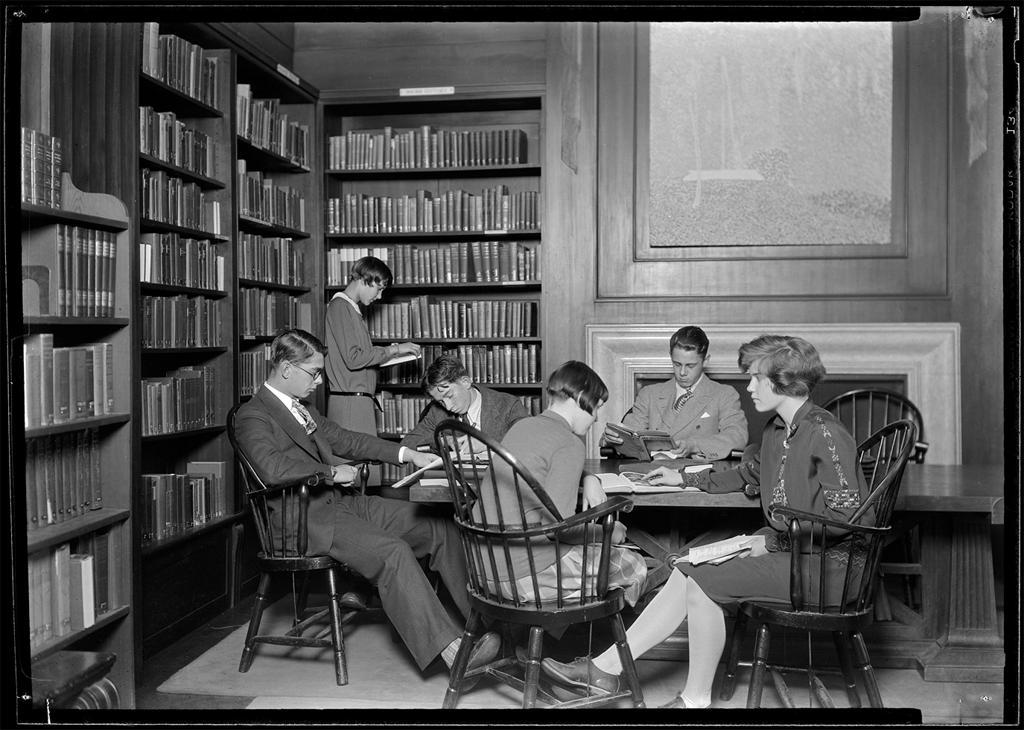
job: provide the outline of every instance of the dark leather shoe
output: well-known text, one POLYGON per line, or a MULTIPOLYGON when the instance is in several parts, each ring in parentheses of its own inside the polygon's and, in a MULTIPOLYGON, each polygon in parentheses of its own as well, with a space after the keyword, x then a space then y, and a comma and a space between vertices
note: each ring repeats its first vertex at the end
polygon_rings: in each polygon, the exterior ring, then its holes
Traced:
POLYGON ((487 632, 480 637, 475 643, 469 658, 467 667, 467 671, 475 669, 494 661, 500 651, 501 645, 501 640, 499 636, 496 632, 487 632))
POLYGON ((661 709, 686 709, 686 707, 681 693, 677 693, 675 697, 667 703, 660 706, 661 709))
MULTIPOLYGON (((496 632, 485 632, 475 643, 469 658, 466 669, 467 673, 494 661, 500 651, 502 641, 496 632)), ((480 677, 463 678, 460 692, 467 692, 475 688, 479 681, 480 677)))
POLYGON ((341 596, 339 600, 341 607, 346 610, 366 611, 367 607, 365 599, 358 593, 353 591, 346 591, 341 596))
POLYGON ((586 688, 590 687, 608 693, 619 692, 619 676, 605 672, 594 666, 589 657, 582 657, 571 663, 562 663, 549 658, 544 658, 541 663, 542 669, 546 675, 555 680, 572 687, 586 688))

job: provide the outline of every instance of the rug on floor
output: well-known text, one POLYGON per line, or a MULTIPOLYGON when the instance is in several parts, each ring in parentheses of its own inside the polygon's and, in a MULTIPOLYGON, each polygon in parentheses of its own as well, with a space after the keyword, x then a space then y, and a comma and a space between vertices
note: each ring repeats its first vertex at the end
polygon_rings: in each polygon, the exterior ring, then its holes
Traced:
MULTIPOLYGON (((357 618, 344 628, 349 684, 339 687, 335 682, 332 651, 319 649, 261 645, 248 672, 238 672, 238 665, 246 632, 246 626, 237 629, 156 688, 160 692, 184 694, 261 697, 321 698, 352 707, 441 707, 449 676, 443 663, 437 661, 422 674, 387 622, 357 618)), ((517 706, 511 690, 506 695, 488 686, 468 693, 460 704, 469 707, 517 706)), ((261 633, 282 632, 290 625, 290 599, 284 598, 267 608, 262 621, 261 633)))

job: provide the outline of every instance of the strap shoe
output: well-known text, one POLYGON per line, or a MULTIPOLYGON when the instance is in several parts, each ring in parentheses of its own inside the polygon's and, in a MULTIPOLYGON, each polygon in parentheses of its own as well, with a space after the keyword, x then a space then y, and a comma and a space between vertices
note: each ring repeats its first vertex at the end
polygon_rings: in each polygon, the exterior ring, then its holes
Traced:
POLYGON ((542 669, 546 675, 555 680, 571 687, 585 688, 590 687, 605 693, 614 693, 619 692, 620 676, 605 672, 594 666, 589 657, 581 657, 570 663, 564 663, 548 658, 544 658, 541 663, 542 669))

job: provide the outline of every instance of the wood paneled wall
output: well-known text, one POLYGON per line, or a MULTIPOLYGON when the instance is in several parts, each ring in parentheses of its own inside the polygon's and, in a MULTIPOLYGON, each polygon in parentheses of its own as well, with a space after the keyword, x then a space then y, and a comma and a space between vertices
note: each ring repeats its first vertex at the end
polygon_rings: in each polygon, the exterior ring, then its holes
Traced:
MULTIPOLYGON (((632 241, 598 237, 597 167, 608 158, 597 136, 597 73, 600 50, 592 24, 552 25, 548 45, 545 173, 544 330, 547 367, 584 353, 584 323, 765 323, 825 322, 958 321, 962 327, 963 461, 968 464, 1003 460, 1004 406, 1001 196, 1001 62, 998 24, 963 20, 956 11, 923 9, 927 22, 949 23, 950 108, 929 123, 952 126, 948 149, 934 149, 934 156, 951 155, 948 167, 948 208, 918 210, 912 215, 945 218, 949 239, 949 282, 944 295, 925 297, 906 295, 864 298, 738 296, 680 300, 649 295, 649 290, 666 291, 680 278, 685 262, 667 262, 651 274, 659 280, 614 299, 600 299, 596 285, 603 247, 631 247, 632 241), (971 48, 974 60, 969 82, 963 38, 968 21, 986 25, 969 29, 980 36, 971 48), (987 147, 972 164, 966 158, 970 125, 987 147), (973 109, 969 118, 966 86, 973 83, 973 109)), ((723 261, 718 275, 729 281, 731 262, 723 261)), ((923 228, 923 220, 909 220, 910 229, 923 228)), ((735 358, 735 353, 713 353, 712 357, 735 358)), ((910 189, 929 181, 911 179, 910 189)), ((929 74, 929 69, 917 68, 915 74, 929 74)))

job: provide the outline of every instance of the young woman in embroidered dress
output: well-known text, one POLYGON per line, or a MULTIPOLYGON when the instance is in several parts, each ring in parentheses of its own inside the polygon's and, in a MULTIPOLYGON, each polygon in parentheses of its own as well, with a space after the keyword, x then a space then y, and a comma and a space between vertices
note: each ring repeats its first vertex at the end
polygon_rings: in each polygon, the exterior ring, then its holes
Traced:
MULTIPOLYGON (((766 526, 754 534, 750 551, 718 565, 678 563, 669 580, 629 629, 626 636, 634 657, 639 657, 670 636, 684 619, 689 619, 689 668, 685 686, 666 707, 702 708, 711 705, 713 679, 726 642, 725 614, 733 615, 739 602, 746 599, 789 601, 790 548, 785 522, 773 518, 772 505, 780 504, 846 521, 869 494, 857 462, 855 440, 833 416, 810 401, 810 392, 826 373, 815 347, 799 337, 764 335, 739 347, 739 366, 751 376, 747 388, 758 411, 776 413, 765 426, 759 453, 751 449, 737 469, 693 476, 662 467, 647 474, 651 484, 679 484, 700 479, 699 487, 713 493, 758 489, 766 526)), ((591 686, 611 691, 617 689, 621 667, 614 646, 593 660, 585 657, 569 664, 544 659, 542 666, 547 676, 569 687, 591 686)), ((827 595, 837 602, 841 585, 827 586, 827 595)), ((810 581, 817 586, 816 563, 809 572, 810 581)))

